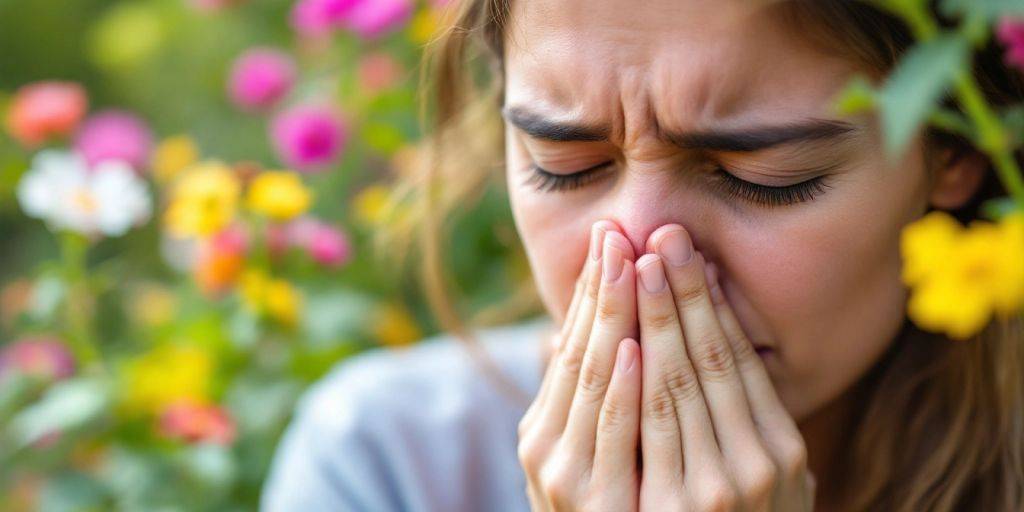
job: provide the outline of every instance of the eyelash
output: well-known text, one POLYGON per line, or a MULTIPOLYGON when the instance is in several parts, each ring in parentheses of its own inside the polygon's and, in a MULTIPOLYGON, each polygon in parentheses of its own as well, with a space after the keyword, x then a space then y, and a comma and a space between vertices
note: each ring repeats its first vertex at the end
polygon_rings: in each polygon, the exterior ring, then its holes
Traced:
MULTIPOLYGON (((717 178, 715 183, 720 190, 733 197, 764 206, 784 206, 815 199, 820 194, 831 186, 824 181, 825 175, 820 175, 796 184, 777 187, 756 184, 738 178, 719 166, 715 171, 717 178)), ((561 192, 574 190, 590 183, 601 177, 600 171, 612 164, 607 162, 570 174, 560 174, 552 173, 534 164, 531 167, 532 173, 525 183, 534 185, 537 190, 543 192, 561 192)))

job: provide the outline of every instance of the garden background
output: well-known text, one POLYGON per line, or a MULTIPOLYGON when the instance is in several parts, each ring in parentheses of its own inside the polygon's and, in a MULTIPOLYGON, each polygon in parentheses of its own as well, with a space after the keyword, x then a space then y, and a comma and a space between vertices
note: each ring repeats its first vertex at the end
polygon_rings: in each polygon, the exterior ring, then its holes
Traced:
MULTIPOLYGON (((302 390, 340 361, 367 348, 404 346, 437 331, 406 258, 374 249, 373 236, 382 223, 401 221, 402 205, 389 197, 396 177, 415 168, 419 133, 417 87, 421 52, 438 28, 445 2, 302 0, 2 0, 0 6, 0 193, 0 510, 253 510, 278 439, 302 390)), ((478 208, 455 221, 450 248, 458 287, 474 308, 496 303, 525 272, 522 258, 515 255, 511 222, 502 194, 488 194, 478 208)))

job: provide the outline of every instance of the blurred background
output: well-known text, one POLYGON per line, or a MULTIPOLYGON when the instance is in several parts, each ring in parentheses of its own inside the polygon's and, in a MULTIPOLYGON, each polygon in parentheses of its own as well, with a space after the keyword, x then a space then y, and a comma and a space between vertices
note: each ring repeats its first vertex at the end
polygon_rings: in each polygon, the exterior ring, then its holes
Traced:
MULTIPOLYGON (((380 226, 401 223, 409 214, 391 192, 396 178, 415 169, 419 134, 417 88, 420 54, 443 20, 445 1, 379 0, 0 0, 0 269, 0 510, 253 510, 278 438, 303 390, 338 362, 367 349, 405 346, 438 331, 407 266, 373 247, 380 226)), ((474 311, 493 306, 527 275, 503 193, 488 189, 475 209, 452 221, 448 260, 457 289, 474 311)))

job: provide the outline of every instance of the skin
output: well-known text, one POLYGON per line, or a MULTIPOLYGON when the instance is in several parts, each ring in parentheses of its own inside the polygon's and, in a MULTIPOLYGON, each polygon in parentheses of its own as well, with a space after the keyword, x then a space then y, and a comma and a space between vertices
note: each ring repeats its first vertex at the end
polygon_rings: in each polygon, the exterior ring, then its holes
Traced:
MULTIPOLYGON (((704 261, 713 263, 723 298, 746 342, 773 349, 761 361, 775 395, 805 441, 811 470, 822 480, 831 477, 835 434, 845 420, 847 391, 877 362, 903 323, 906 292, 900 282, 899 233, 904 225, 922 215, 928 205, 952 209, 970 198, 984 169, 976 158, 949 159, 929 174, 919 141, 897 159, 886 160, 874 118, 840 119, 830 110, 835 96, 858 69, 858 63, 804 39, 771 8, 759 2, 676 0, 637 2, 532 0, 513 3, 505 44, 507 182, 515 220, 544 303, 558 324, 569 324, 575 282, 584 272, 593 224, 603 220, 607 231, 619 234, 629 261, 657 251, 657 236, 667 229, 683 230, 704 261), (795 126, 823 120, 843 124, 843 134, 783 143, 752 151, 694 147, 692 134, 795 126), (774 207, 730 195, 715 180, 719 168, 746 182, 782 187, 823 175, 826 188, 809 200, 774 207), (531 165, 565 176, 604 163, 610 164, 578 188, 561 191, 538 190, 531 165), (528 133, 541 124, 588 127, 590 140, 556 141, 528 133)), ((628 337, 644 346, 643 305, 635 299, 618 303, 625 322, 611 346, 628 337)), ((686 359, 685 353, 664 351, 650 353, 640 347, 645 387, 658 381, 648 378, 649 357, 686 359)), ((603 358, 610 374, 614 354, 603 358)), ((570 401, 545 407, 571 408, 570 401)), ((828 498, 819 496, 819 509, 828 498)))

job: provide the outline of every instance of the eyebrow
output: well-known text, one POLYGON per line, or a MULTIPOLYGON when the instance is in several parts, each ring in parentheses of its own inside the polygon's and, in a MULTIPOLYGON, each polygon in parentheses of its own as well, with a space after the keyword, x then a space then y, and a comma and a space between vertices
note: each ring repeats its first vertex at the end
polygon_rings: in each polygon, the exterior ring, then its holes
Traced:
MULTIPOLYGON (((666 141, 683 149, 729 152, 751 152, 768 149, 779 145, 839 138, 858 130, 856 125, 842 121, 812 118, 808 120, 774 126, 757 126, 739 129, 723 129, 682 132, 664 132, 660 135, 666 141)), ((610 130, 604 127, 555 121, 521 107, 504 107, 501 112, 504 118, 522 131, 534 138, 556 142, 591 142, 608 140, 610 130)))

